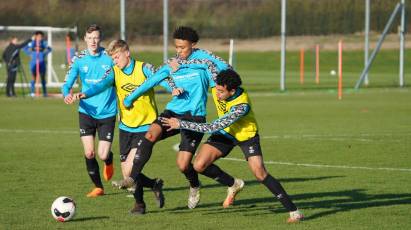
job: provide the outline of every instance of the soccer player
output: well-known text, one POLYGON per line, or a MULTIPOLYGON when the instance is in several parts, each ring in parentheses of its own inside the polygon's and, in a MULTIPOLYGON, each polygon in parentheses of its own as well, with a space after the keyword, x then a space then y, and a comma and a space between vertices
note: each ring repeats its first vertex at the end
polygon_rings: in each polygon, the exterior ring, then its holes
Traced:
MULTIPOLYGON (((165 111, 159 116, 164 117, 178 117, 197 122, 205 122, 207 95, 208 88, 210 84, 214 84, 213 78, 213 74, 215 75, 216 69, 212 62, 203 60, 194 60, 185 62, 184 68, 174 68, 179 64, 174 60, 168 65, 161 67, 164 71, 159 71, 151 78, 146 81, 123 100, 125 107, 130 107, 134 101, 147 91, 152 88, 166 78, 170 74, 177 87, 186 89, 181 95, 175 96, 172 99, 166 106, 165 111)), ((131 178, 124 181, 134 182, 135 174, 141 172, 142 167, 138 165, 144 165, 150 158, 154 144, 158 141, 180 133, 181 139, 178 153, 177 154, 177 165, 179 169, 190 183, 190 189, 188 201, 188 206, 191 210, 196 207, 199 201, 200 197, 199 191, 200 185, 197 172, 193 169, 191 161, 194 154, 203 136, 203 134, 186 130, 182 131, 178 130, 167 131, 160 121, 156 120, 152 124, 147 132, 138 149, 136 155, 142 156, 134 160, 131 178)))
MULTIPOLYGON (((152 64, 137 61, 130 56, 130 52, 128 44, 123 40, 113 40, 109 45, 106 52, 111 56, 115 64, 113 68, 98 84, 84 92, 76 94, 75 98, 83 99, 92 97, 107 88, 114 86, 117 94, 117 100, 121 101, 131 92, 154 74, 154 68, 152 64)), ((130 176, 131 170, 135 156, 139 143, 143 138, 152 122, 157 119, 157 110, 153 88, 135 101, 130 109, 127 109, 122 103, 118 103, 119 114, 120 119, 119 123, 120 141, 120 158, 122 171, 124 180, 130 176)), ((164 196, 162 191, 163 183, 162 179, 150 179, 140 172, 137 177, 134 195, 136 202, 134 207, 130 212, 133 214, 144 214, 146 206, 143 197, 143 187, 148 187, 152 189, 154 193, 159 207, 164 207, 164 196)), ((122 188, 121 182, 112 181, 113 186, 122 188)))
POLYGON ((44 39, 44 33, 41 31, 36 31, 34 35, 34 40, 26 46, 23 50, 27 55, 32 56, 29 64, 32 75, 31 86, 31 96, 34 96, 35 86, 35 82, 38 73, 40 75, 43 92, 43 96, 47 98, 47 92, 45 75, 46 71, 46 58, 48 54, 52 51, 52 48, 48 46, 46 41, 44 39))
MULTIPOLYGON (((114 134, 115 123, 117 111, 116 95, 114 87, 110 87, 93 97, 79 101, 79 114, 80 136, 84 149, 85 161, 88 173, 95 187, 92 191, 87 194, 87 197, 97 197, 105 194, 100 176, 99 167, 96 157, 96 153, 94 144, 96 131, 97 131, 99 140, 97 148, 97 154, 104 163, 103 177, 107 181, 113 177, 113 154, 111 151, 111 147, 114 134)), ((62 88, 62 92, 65 104, 72 104, 76 99, 70 91, 79 75, 82 87, 82 92, 94 87, 94 85, 101 81, 103 76, 112 69, 113 63, 111 58, 100 45, 101 39, 101 28, 97 25, 93 24, 86 29, 84 38, 87 48, 74 57, 62 88)))
MULTIPOLYGON (((197 44, 200 39, 197 31, 190 27, 185 26, 181 26, 174 30, 173 36, 176 49, 176 57, 181 60, 188 60, 188 61, 196 59, 205 60, 211 61, 216 67, 218 73, 221 71, 228 69, 233 69, 230 65, 220 57, 217 56, 211 52, 207 50, 196 48, 197 44)), ((213 100, 216 106, 218 105, 218 101, 215 95, 215 87, 211 85, 212 91, 213 100)))
MULTIPOLYGON (((292 223, 301 221, 304 217, 297 208, 279 182, 267 172, 264 166, 258 131, 258 128, 247 92, 241 86, 241 81, 240 76, 234 71, 229 69, 221 72, 217 75, 216 82, 216 94, 219 104, 217 108, 219 119, 209 123, 198 123, 178 118, 161 118, 163 124, 169 127, 168 131, 177 129, 194 131, 204 133, 212 133, 204 145, 202 145, 194 161, 194 167, 197 172, 214 171, 216 178, 221 178, 223 171, 216 166, 212 166, 213 162, 228 155, 235 146, 239 146, 248 162, 250 168, 257 180, 267 187, 289 212, 290 216, 286 222, 292 223)), ((233 204, 236 193, 235 188, 231 189, 229 186, 227 197, 222 206, 227 207, 233 204)), ((230 186, 228 183, 224 185, 230 186)))

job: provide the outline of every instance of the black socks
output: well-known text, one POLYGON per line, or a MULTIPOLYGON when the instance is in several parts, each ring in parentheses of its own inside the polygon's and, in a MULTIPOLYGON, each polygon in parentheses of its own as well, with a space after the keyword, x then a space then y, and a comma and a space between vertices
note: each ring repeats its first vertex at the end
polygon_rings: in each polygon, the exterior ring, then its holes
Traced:
POLYGON ((279 182, 273 177, 269 174, 264 179, 262 182, 275 196, 289 212, 294 211, 298 210, 297 209, 294 203, 293 203, 288 195, 279 182))
POLYGON ((87 170, 90 177, 95 186, 96 187, 103 188, 103 187, 100 176, 99 167, 97 160, 94 158, 91 159, 85 158, 87 170))
POLYGON ((221 184, 229 187, 233 186, 234 182, 234 178, 222 170, 217 166, 213 164, 212 164, 206 168, 201 174, 215 180, 221 184))

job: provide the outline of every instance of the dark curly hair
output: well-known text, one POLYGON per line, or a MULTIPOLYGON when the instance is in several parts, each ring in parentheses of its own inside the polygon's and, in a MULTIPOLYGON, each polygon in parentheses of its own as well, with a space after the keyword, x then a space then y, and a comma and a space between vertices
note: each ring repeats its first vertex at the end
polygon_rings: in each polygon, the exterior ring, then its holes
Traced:
POLYGON ((190 42, 195 43, 199 41, 199 37, 197 33, 193 28, 184 26, 181 26, 174 30, 173 37, 174 39, 178 39, 190 41, 190 42))
POLYGON ((242 82, 240 76, 235 71, 231 69, 226 69, 228 70, 224 70, 219 73, 216 78, 216 84, 220 85, 221 86, 225 86, 229 91, 233 89, 236 89, 241 86, 242 82))

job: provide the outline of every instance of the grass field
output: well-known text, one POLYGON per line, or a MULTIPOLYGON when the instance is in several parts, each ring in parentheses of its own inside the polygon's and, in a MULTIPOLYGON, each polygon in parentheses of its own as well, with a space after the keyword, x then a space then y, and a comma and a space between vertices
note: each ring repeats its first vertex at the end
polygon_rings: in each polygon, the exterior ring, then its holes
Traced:
MULTIPOLYGON (((244 158, 237 148, 227 159, 217 162, 221 167, 246 181, 245 189, 239 196, 235 206, 225 211, 220 205, 225 196, 225 188, 206 178, 200 177, 203 184, 201 205, 193 211, 186 208, 187 184, 175 165, 175 153, 172 148, 179 138, 168 139, 155 146, 154 155, 144 171, 149 175, 164 178, 165 184, 166 205, 163 210, 156 208, 150 190, 145 194, 149 213, 144 216, 131 216, 127 213, 134 199, 126 197, 126 193, 113 189, 105 182, 107 196, 95 199, 89 199, 84 196, 91 187, 85 168, 77 128, 76 106, 65 106, 60 99, 9 99, 1 98, 0 165, 2 172, 0 179, 1 206, 0 229, 89 229, 93 228, 116 229, 130 229, 138 227, 145 229, 180 229, 184 228, 211 229, 231 229, 238 228, 251 229, 290 228, 285 223, 287 214, 278 202, 271 197, 270 193, 253 178, 245 162, 236 160, 244 158), (78 204, 77 214, 74 221, 62 224, 53 221, 49 209, 53 200, 60 195, 72 196, 78 204)), ((411 172, 411 135, 410 108, 411 91, 407 89, 368 89, 359 93, 350 93, 341 101, 337 101, 334 93, 320 92, 286 94, 258 93, 251 94, 261 130, 263 151, 268 170, 280 180, 307 217, 305 222, 292 227, 298 229, 409 229, 411 225, 409 214, 411 206, 410 178, 411 172)), ((168 96, 160 94, 157 98, 162 107, 168 96)), ((118 140, 114 144, 114 150, 118 154, 118 140)), ((117 156, 115 168, 119 169, 117 156)), ((210 118, 215 116, 211 108, 210 118)), ((118 170, 115 178, 120 178, 118 170)))
MULTIPOLYGON (((324 85, 316 86, 311 79, 305 86, 298 86, 298 70, 289 69, 289 90, 283 94, 278 91, 278 73, 269 72, 267 65, 259 65, 259 60, 267 61, 268 56, 244 53, 237 57, 239 73, 244 75, 244 85, 249 88, 254 109, 259 123, 262 146, 267 169, 272 175, 280 180, 297 205, 306 214, 306 221, 292 226, 286 225, 287 212, 252 175, 243 159, 242 154, 237 147, 226 159, 218 161, 218 165, 235 176, 245 180, 246 184, 233 207, 224 210, 221 205, 226 195, 226 188, 207 178, 200 176, 203 185, 201 204, 194 210, 187 209, 188 184, 175 166, 175 153, 172 147, 180 138, 174 137, 161 142, 155 146, 153 155, 144 172, 149 176, 164 178, 165 184, 166 205, 162 210, 156 207, 151 191, 146 191, 147 214, 143 216, 130 216, 127 211, 133 206, 133 198, 126 197, 127 193, 112 188, 108 182, 104 183, 107 195, 96 199, 89 199, 84 196, 92 187, 86 172, 78 132, 77 105, 67 106, 59 99, 5 98, 2 93, 0 100, 0 174, 0 229, 221 229, 410 229, 411 191, 411 105, 411 89, 393 87, 398 79, 396 65, 383 66, 387 61, 381 60, 374 71, 375 86, 355 92, 346 88, 343 100, 338 101, 332 85, 337 82, 328 75, 324 77, 324 85), (50 208, 53 199, 63 195, 73 197, 77 204, 77 212, 74 221, 59 224, 51 217, 50 208)), ((355 68, 355 60, 361 63, 360 52, 350 54, 352 64, 347 64, 348 82, 355 82, 358 78, 361 67, 355 68)), ((116 174, 113 179, 120 179, 117 131, 114 145, 116 174)), ((169 95, 159 94, 157 99, 160 112, 169 99, 169 95)), ((209 102, 209 120, 215 118, 214 106, 209 102)), ((150 59, 158 56, 147 52, 142 59, 150 59)), ((387 51, 385 60, 396 55, 387 51)), ((298 60, 296 55, 290 55, 291 60, 298 60)), ((330 52, 330 59, 336 55, 330 52)))

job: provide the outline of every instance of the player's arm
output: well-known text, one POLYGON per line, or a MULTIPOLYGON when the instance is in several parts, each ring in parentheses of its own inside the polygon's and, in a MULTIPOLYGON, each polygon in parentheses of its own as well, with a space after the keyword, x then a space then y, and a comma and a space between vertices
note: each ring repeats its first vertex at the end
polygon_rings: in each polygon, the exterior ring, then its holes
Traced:
POLYGON ((202 49, 198 49, 198 52, 200 52, 202 57, 202 58, 207 59, 214 63, 218 69, 218 72, 229 69, 232 69, 232 66, 228 64, 225 60, 218 56, 207 50, 202 49))
POLYGON ((21 49, 27 46, 32 40, 30 37, 29 39, 28 39, 22 43, 18 45, 17 44, 17 49, 21 49))
POLYGON ((61 88, 61 92, 62 92, 64 98, 64 102, 67 104, 70 104, 74 102, 73 97, 73 96, 70 91, 76 80, 79 73, 78 62, 75 60, 77 59, 75 55, 72 60, 72 65, 70 65, 69 69, 65 77, 65 79, 64 83, 61 88))
POLYGON ((161 117, 159 118, 165 126, 171 127, 167 130, 176 129, 184 129, 202 133, 213 133, 223 129, 231 125, 239 119, 244 116, 249 112, 250 108, 249 104, 240 104, 232 107, 229 113, 222 117, 209 123, 200 123, 192 122, 184 120, 180 120, 176 118, 165 118, 161 117))
POLYGON ((132 105, 134 101, 146 92, 151 89, 157 85, 163 80, 170 75, 171 71, 171 69, 168 65, 164 65, 151 77, 150 77, 141 85, 137 88, 129 95, 125 98, 123 102, 124 106, 128 108, 132 105))
MULTIPOLYGON (((143 72, 147 79, 152 77, 156 72, 160 71, 164 71, 165 70, 160 68, 156 70, 154 66, 152 64, 148 63, 144 63, 142 68, 143 72)), ((169 92, 172 92, 173 88, 176 88, 174 81, 169 77, 167 77, 167 78, 160 82, 159 85, 169 92)))
POLYGON ((217 67, 212 61, 205 59, 193 59, 193 60, 186 61, 188 60, 179 60, 180 68, 195 68, 204 69, 207 73, 208 76, 210 80, 210 82, 215 82, 215 80, 219 72, 218 68, 217 67))
POLYGON ((32 49, 31 44, 32 43, 28 43, 25 47, 24 45, 23 51, 25 54, 30 56, 32 54, 31 47, 32 49))
POLYGON ((83 96, 80 98, 88 98, 96 95, 113 86, 114 86, 115 80, 113 68, 109 68, 105 73, 98 83, 97 83, 84 92, 82 92, 83 96))

